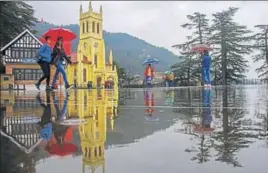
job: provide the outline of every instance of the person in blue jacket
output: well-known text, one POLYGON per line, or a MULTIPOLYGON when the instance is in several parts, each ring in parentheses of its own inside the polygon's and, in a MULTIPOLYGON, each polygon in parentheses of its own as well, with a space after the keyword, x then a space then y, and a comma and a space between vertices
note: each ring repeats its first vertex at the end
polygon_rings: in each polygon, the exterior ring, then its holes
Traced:
POLYGON ((211 58, 208 51, 206 50, 205 50, 203 55, 202 58, 202 76, 204 84, 204 87, 211 87, 210 74, 211 58))
POLYGON ((40 66, 42 70, 44 75, 41 77, 35 85, 36 86, 39 91, 40 89, 40 85, 43 80, 46 79, 46 90, 52 90, 49 84, 50 82, 50 71, 51 55, 52 51, 50 47, 51 40, 50 39, 51 37, 49 36, 47 36, 45 37, 46 43, 42 45, 39 49, 37 53, 40 58, 38 61, 38 63, 40 66))

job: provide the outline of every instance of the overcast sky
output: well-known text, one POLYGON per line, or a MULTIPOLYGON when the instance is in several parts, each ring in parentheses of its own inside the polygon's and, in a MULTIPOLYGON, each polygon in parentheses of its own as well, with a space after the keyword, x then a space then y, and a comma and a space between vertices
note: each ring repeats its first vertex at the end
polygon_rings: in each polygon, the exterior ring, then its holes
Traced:
MULTIPOLYGON (((206 13, 209 17, 214 13, 226 9, 231 6, 241 8, 235 19, 242 24, 247 25, 250 29, 254 29, 254 25, 261 24, 268 24, 268 1, 251 2, 247 1, 206 1, 202 2, 194 1, 189 2, 185 1, 134 1, 130 2, 118 1, 92 1, 93 11, 98 11, 101 4, 103 7, 103 17, 104 21, 103 25, 104 29, 110 32, 124 32, 142 39, 154 45, 166 48, 177 54, 177 51, 170 47, 173 45, 184 41, 187 33, 179 26, 187 21, 186 15, 196 12, 206 13)), ((84 11, 88 10, 89 1, 28 1, 28 3, 32 5, 36 11, 35 15, 39 19, 43 18, 43 20, 54 24, 78 24, 80 3, 81 5, 82 3, 84 11)), ((259 64, 253 64, 249 56, 251 68, 247 76, 258 77, 254 70, 259 64)))

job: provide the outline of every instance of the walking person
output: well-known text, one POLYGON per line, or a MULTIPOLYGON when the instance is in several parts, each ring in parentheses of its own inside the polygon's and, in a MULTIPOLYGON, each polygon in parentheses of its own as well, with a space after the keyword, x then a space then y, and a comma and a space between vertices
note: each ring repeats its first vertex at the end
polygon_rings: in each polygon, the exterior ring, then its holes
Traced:
POLYGON ((210 74, 211 58, 208 51, 206 50, 205 50, 203 55, 202 56, 202 76, 204 84, 204 87, 211 87, 210 74))
POLYGON ((63 39, 60 37, 59 37, 54 47, 52 55, 52 63, 55 64, 56 68, 56 72, 54 76, 54 78, 52 84, 52 89, 56 89, 55 85, 59 74, 60 72, 63 76, 64 81, 66 90, 69 90, 74 85, 70 85, 67 79, 67 76, 64 67, 66 63, 64 62, 67 61, 67 63, 71 63, 70 58, 66 54, 63 47, 63 39))
POLYGON ((40 90, 40 85, 43 80, 46 79, 46 90, 48 91, 52 90, 49 84, 50 82, 50 71, 51 55, 52 51, 50 47, 51 40, 50 39, 51 37, 49 36, 47 36, 45 37, 46 43, 42 45, 39 49, 37 53, 40 58, 38 61, 38 63, 40 66, 44 74, 38 81, 35 85, 38 90, 40 90))

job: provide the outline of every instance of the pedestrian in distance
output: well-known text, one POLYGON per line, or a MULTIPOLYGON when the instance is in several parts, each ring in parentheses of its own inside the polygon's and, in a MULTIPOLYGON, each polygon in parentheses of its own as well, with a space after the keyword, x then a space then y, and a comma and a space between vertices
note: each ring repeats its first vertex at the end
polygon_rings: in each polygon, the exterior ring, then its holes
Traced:
POLYGON ((204 87, 211 87, 210 74, 211 58, 208 51, 206 50, 205 50, 203 55, 202 56, 202 78, 204 83, 204 87))

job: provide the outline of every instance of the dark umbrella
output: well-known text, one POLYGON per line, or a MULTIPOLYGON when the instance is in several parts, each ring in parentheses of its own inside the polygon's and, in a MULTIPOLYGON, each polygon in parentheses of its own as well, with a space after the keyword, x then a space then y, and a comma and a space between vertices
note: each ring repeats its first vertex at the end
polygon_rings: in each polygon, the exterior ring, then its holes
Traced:
POLYGON ((45 39, 46 36, 50 36, 51 38, 51 40, 55 41, 59 38, 57 37, 63 37, 61 38, 65 41, 70 41, 76 38, 76 36, 71 30, 63 28, 52 28, 50 29, 42 35, 45 39))

